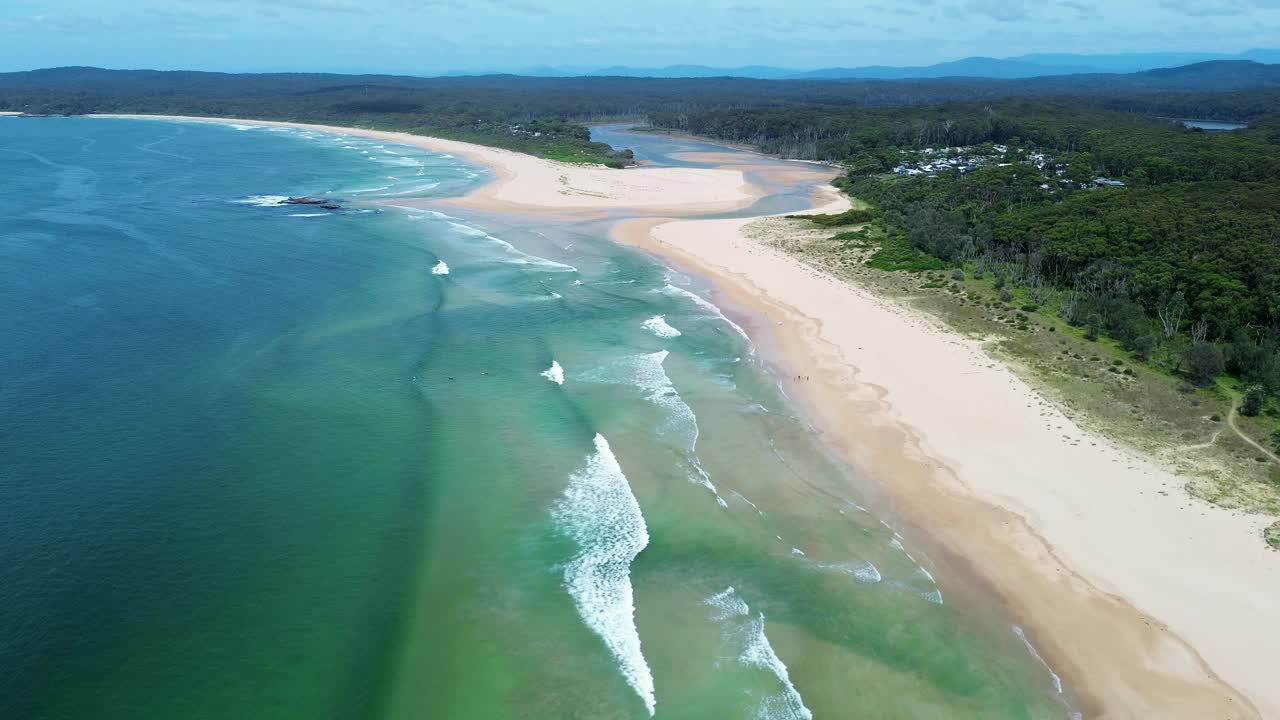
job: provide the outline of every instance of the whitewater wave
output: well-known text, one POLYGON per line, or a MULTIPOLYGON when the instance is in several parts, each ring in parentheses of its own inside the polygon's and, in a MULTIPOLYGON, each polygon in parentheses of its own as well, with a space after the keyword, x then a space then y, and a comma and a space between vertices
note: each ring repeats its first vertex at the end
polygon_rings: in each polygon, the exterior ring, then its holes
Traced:
POLYGON ((880 583, 883 578, 879 570, 873 563, 866 561, 856 561, 841 563, 823 563, 816 565, 819 569, 827 571, 838 572, 850 575, 860 582, 869 583, 880 583))
MULTIPOLYGON (((577 272, 577 268, 569 265, 526 253, 518 249, 510 243, 477 228, 462 223, 449 220, 447 224, 464 235, 485 239, 496 244, 504 250, 511 258, 508 262, 519 264, 536 266, 556 271, 571 272, 577 272)), ((450 216, 442 216, 443 219, 450 216)))
POLYGON ((330 215, 330 213, 291 213, 287 216, 292 217, 325 217, 330 215))
POLYGON ((1021 640, 1028 651, 1034 659, 1040 663, 1049 674, 1056 691, 1060 696, 1063 692, 1063 684, 1059 675, 1055 672, 1052 669, 1039 653, 1027 637, 1023 629, 1019 626, 1015 624, 1012 628, 1013 633, 1021 640))
POLYGON ((539 374, 557 385, 563 385, 565 378, 563 368, 557 361, 553 360, 550 368, 539 374))
POLYGON ((445 261, 439 260, 436 265, 431 268, 431 273, 437 275, 449 275, 450 269, 445 261))
POLYGON ((686 460, 689 464, 689 480, 707 489, 713 496, 720 507, 727 508, 728 504, 720 495, 717 488, 697 458, 697 444, 700 432, 696 416, 690 406, 683 400, 665 371, 664 363, 669 354, 665 349, 654 353, 632 356, 619 360, 602 370, 587 374, 584 378, 590 381, 633 385, 642 391, 646 400, 667 411, 667 419, 658 429, 659 434, 676 437, 687 454, 686 460))
POLYGON ((780 692, 765 697, 761 703, 756 716, 767 720, 812 720, 813 715, 789 677, 788 669, 776 653, 765 633, 765 617, 763 612, 751 617, 749 605, 739 596, 731 585, 725 590, 706 598, 703 602, 712 608, 711 619, 724 625, 726 640, 737 646, 738 661, 744 665, 768 671, 778 680, 782 687, 780 692))
POLYGON ((643 322, 641 326, 661 338, 672 338, 680 336, 681 332, 667 323, 664 316, 659 315, 651 318, 643 322))
POLYGON ((439 186, 441 182, 432 182, 413 186, 406 189, 386 194, 389 197, 395 197, 418 194, 431 190, 439 186))
POLYGON ((930 571, 920 564, 912 554, 906 549, 901 540, 901 536, 895 532, 893 537, 890 541, 890 545, 902 553, 915 567, 917 573, 934 585, 934 590, 928 592, 922 593, 922 597, 927 600, 938 604, 943 604, 941 591, 937 587, 936 580, 930 571))
POLYGON ((272 207, 285 205, 290 196, 274 195, 256 195, 233 201, 238 204, 244 204, 262 207, 272 207))
POLYGON ((537 266, 549 270, 567 272, 577 272, 577 268, 573 266, 526 253, 518 249, 510 243, 494 236, 485 233, 484 238, 498 244, 513 258, 507 261, 516 264, 537 266))
POLYGON ((565 566, 563 581, 585 625, 599 636, 615 659, 626 682, 640 696, 650 716, 654 716, 656 704, 653 676, 644 657, 634 615, 634 598, 630 575, 631 563, 650 541, 641 509, 617 460, 603 435, 597 434, 594 439, 595 452, 587 458, 584 467, 571 475, 563 497, 552 508, 553 517, 562 530, 576 541, 579 551, 565 566))
POLYGON ((703 309, 713 314, 726 323, 750 344, 750 338, 742 327, 730 320, 717 306, 698 295, 694 293, 667 283, 664 287, 656 291, 667 296, 687 298, 703 309))

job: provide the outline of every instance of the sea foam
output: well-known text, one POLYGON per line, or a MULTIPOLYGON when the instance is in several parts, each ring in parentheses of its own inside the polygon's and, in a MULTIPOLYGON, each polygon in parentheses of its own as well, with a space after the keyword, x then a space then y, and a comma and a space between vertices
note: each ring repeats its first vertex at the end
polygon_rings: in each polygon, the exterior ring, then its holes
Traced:
POLYGON ((654 353, 635 356, 628 359, 631 371, 630 381, 645 392, 645 399, 668 411, 668 420, 658 431, 676 435, 689 455, 688 459, 692 469, 690 481, 703 486, 712 493, 721 508, 728 508, 727 503, 719 494, 709 475, 701 465, 696 453, 700 431, 694 411, 683 399, 666 373, 664 363, 669 354, 665 349, 654 353))
POLYGON ((245 204, 262 207, 272 207, 285 205, 290 196, 278 195, 255 195, 239 200, 233 201, 239 204, 245 204))
POLYGON ((563 368, 557 361, 553 360, 550 368, 539 374, 557 385, 563 385, 565 380, 563 368))
POLYGON ((576 267, 523 252, 508 242, 477 228, 458 222, 448 221, 449 225, 462 234, 472 237, 482 238, 498 245, 510 258, 509 263, 535 266, 554 271, 571 272, 578 272, 576 267))
POLYGON ((751 617, 749 605, 739 596, 731 585, 725 590, 706 598, 703 602, 712 608, 711 618, 723 625, 727 641, 735 645, 738 661, 744 665, 770 672, 782 686, 781 692, 763 698, 756 716, 766 720, 812 720, 813 714, 804 703, 803 699, 790 679, 788 669, 776 653, 765 633, 765 617, 762 612, 751 617))
POLYGON ((740 336, 750 344, 750 338, 742 327, 730 320, 717 306, 698 295, 682 288, 667 283, 664 287, 656 291, 672 297, 682 297, 690 300, 703 309, 713 314, 733 328, 740 336))
POLYGON ((450 271, 450 268, 444 260, 439 260, 436 265, 431 268, 431 273, 437 275, 448 275, 450 271))
POLYGON ((641 698, 650 716, 654 716, 656 703, 653 677, 643 654, 634 616, 634 600, 630 574, 631 563, 648 543, 649 537, 641 509, 617 460, 603 435, 597 434, 594 439, 595 450, 581 469, 571 474, 564 496, 552 509, 553 517, 563 530, 577 542, 579 552, 564 566, 564 584, 585 624, 602 639, 615 660, 625 680, 641 698))
POLYGON ((866 561, 856 561, 841 563, 821 563, 816 566, 822 570, 847 574, 859 581, 865 583, 880 583, 883 578, 877 567, 873 563, 866 561))
POLYGON ((642 327, 661 338, 672 338, 680 336, 681 332, 667 323, 664 316, 658 315, 647 320, 642 323, 642 327))
POLYGON ((1019 625, 1012 625, 1012 632, 1021 640, 1031 656, 1041 664, 1049 674, 1056 691, 1060 696, 1063 692, 1063 685, 1060 677, 1052 669, 1039 653, 1030 641, 1026 636, 1024 631, 1019 625))

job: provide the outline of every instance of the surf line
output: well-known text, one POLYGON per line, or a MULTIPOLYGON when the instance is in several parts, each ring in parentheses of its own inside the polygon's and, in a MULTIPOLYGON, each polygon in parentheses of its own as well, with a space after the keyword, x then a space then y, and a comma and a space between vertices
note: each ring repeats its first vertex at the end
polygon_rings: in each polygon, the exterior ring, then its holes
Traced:
POLYGON ((652 673, 644 657, 635 620, 634 593, 630 575, 631 562, 650 542, 641 508, 604 435, 595 434, 593 451, 582 468, 571 474, 563 496, 552 508, 552 515, 560 529, 576 541, 579 551, 564 565, 563 584, 573 601, 584 624, 602 639, 626 682, 641 698, 650 716, 655 714, 656 702, 652 673))

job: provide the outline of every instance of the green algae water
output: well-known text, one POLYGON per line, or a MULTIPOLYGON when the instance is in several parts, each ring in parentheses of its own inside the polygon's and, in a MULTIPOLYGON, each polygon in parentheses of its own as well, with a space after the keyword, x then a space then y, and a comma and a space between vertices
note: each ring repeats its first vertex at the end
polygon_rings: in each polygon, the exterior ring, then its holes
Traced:
MULTIPOLYGON (((16 719, 285 718, 1067 718, 1073 713, 1055 678, 1006 621, 948 596, 948 577, 934 578, 903 538, 860 497, 857 480, 825 457, 739 329, 706 300, 705 288, 640 254, 609 243, 602 223, 557 224, 394 207, 397 198, 448 198, 486 180, 486 172, 448 156, 351 137, 301 131, 159 121, 0 118, 0 552, 0 717, 16 719), (282 204, 286 195, 339 197, 347 206, 338 213, 282 204)), ((646 156, 661 159, 663 138, 644 138, 646 156)))

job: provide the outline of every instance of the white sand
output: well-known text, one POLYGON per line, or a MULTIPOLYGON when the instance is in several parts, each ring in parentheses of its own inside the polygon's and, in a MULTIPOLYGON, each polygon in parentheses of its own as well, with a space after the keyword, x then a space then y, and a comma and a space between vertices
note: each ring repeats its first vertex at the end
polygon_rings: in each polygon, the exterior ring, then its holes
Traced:
MULTIPOLYGON (((1048 660, 1106 717, 1179 718, 1280 717, 1280 554, 1266 548, 1259 533, 1267 521, 1195 501, 1183 490, 1185 479, 1081 429, 975 343, 922 317, 806 265, 742 234, 749 219, 724 220, 634 221, 619 228, 619 236, 713 279, 727 300, 757 316, 752 333, 785 368, 782 376, 808 375, 813 379, 790 386, 810 407, 829 441, 887 486, 900 512, 960 555, 1003 596, 1048 660), (1216 681, 1214 675, 1248 697, 1246 702, 1216 681)), ((835 197, 825 212, 844 210, 848 202, 835 197)))
POLYGON ((512 211, 561 210, 571 211, 624 209, 659 210, 679 215, 747 207, 760 193, 748 183, 741 169, 660 168, 638 167, 619 170, 593 165, 560 163, 506 150, 406 133, 282 122, 177 116, 131 115, 99 115, 103 117, 173 120, 300 128, 375 139, 463 157, 493 170, 496 180, 453 204, 512 211))

